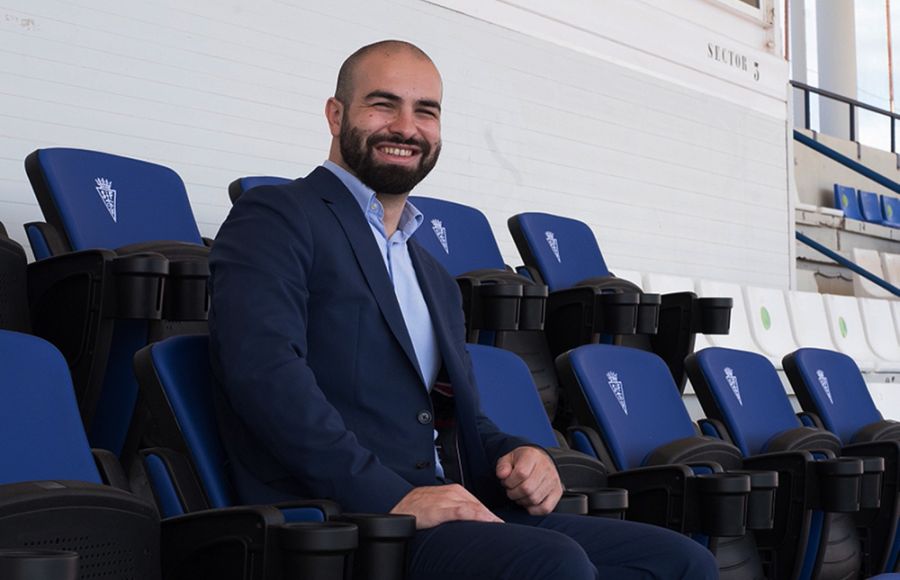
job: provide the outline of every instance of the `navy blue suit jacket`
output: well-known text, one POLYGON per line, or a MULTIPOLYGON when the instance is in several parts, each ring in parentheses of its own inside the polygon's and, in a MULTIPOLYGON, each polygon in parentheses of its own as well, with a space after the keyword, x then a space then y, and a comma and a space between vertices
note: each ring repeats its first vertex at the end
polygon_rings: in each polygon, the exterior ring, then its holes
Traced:
MULTIPOLYGON (((435 484, 432 403, 418 372, 413 347, 382 257, 361 208, 343 184, 328 170, 320 167, 306 177, 286 185, 254 188, 239 199, 219 232, 211 254, 211 362, 219 387, 217 408, 236 490, 243 503, 261 503, 296 497, 333 498, 349 511, 387 512, 414 487, 435 484)), ((493 473, 497 458, 528 441, 503 434, 480 411, 470 362, 464 346, 464 324, 458 287, 446 271, 412 240, 408 248, 434 325, 445 370, 452 386, 464 484, 486 504, 496 506, 506 499, 493 473)))

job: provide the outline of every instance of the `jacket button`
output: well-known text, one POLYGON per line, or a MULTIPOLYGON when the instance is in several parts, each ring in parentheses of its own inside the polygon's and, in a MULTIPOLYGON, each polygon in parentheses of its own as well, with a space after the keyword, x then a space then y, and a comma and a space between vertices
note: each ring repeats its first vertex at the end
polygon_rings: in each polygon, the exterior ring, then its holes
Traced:
POLYGON ((419 423, 425 425, 431 423, 432 419, 432 415, 430 411, 426 410, 421 410, 417 415, 417 419, 419 423))

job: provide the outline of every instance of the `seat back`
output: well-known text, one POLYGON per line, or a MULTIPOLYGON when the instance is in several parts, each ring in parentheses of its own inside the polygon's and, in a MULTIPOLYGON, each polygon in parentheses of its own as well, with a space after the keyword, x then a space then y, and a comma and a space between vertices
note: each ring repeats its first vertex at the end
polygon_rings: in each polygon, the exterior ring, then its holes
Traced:
POLYGON ((291 180, 287 178, 272 176, 246 176, 237 179, 228 185, 228 191, 230 200, 235 203, 240 196, 245 192, 252 188, 267 185, 281 185, 289 183, 291 180))
POLYGON ((885 279, 892 285, 897 286, 900 282, 900 254, 885 252, 880 253, 883 274, 885 279))
POLYGON ((100 152, 78 149, 53 148, 36 150, 25 159, 26 171, 46 220, 67 238, 72 249, 106 248, 111 249, 142 242, 164 240, 203 244, 182 180, 174 171, 161 165, 100 152))
POLYGON ((428 250, 454 277, 479 269, 495 269, 502 270, 506 268, 497 243, 486 217, 478 210, 472 207, 440 199, 412 196, 408 199, 424 216, 424 222, 414 235, 414 239, 428 250))
POLYGON ((730 432, 734 443, 744 455, 755 455, 766 451, 767 442, 775 435, 801 426, 785 393, 784 387, 773 364, 762 354, 732 349, 713 347, 698 352, 688 357, 688 372, 706 416, 723 422, 730 432))
POLYGON ((543 213, 522 213, 509 218, 508 226, 525 265, 537 270, 550 291, 570 287, 586 279, 610 275, 599 246, 593 233, 587 224, 577 220, 543 213))
POLYGON ((851 219, 864 220, 860 209, 858 191, 854 188, 837 184, 834 184, 834 198, 835 208, 840 209, 844 212, 845 217, 851 219))
POLYGON ((208 337, 203 334, 172 337, 147 346, 139 351, 135 357, 135 368, 142 394, 148 403, 151 413, 166 431, 160 435, 164 445, 189 457, 211 508, 232 506, 235 497, 226 469, 227 457, 219 437, 214 405, 214 394, 209 362, 208 337))
POLYGON ((827 429, 838 436, 845 444, 850 443, 855 433, 864 426, 882 420, 882 416, 875 406, 859 368, 850 356, 831 350, 803 348, 788 355, 785 362, 787 372, 794 390, 803 409, 817 414, 827 429))
POLYGON ((573 349, 559 358, 557 364, 565 382, 572 387, 576 387, 585 404, 575 415, 581 414, 583 424, 595 424, 602 434, 617 469, 622 470, 641 466, 649 453, 661 446, 676 440, 697 435, 695 429, 666 364, 656 355, 642 350, 610 345, 591 344, 573 349), (588 412, 592 421, 584 421, 588 412))
POLYGON ((697 281, 697 292, 700 297, 724 296, 733 298, 731 317, 731 323, 728 334, 706 336, 707 340, 714 346, 743 350, 756 351, 760 350, 752 336, 748 319, 748 315, 741 286, 735 283, 707 280, 702 279, 697 281))
POLYGON ((557 447, 558 443, 532 379, 531 373, 523 360, 511 352, 490 346, 470 344, 466 346, 470 355, 483 411, 486 416, 493 420, 503 432, 523 437, 543 447, 557 447))
POLYGON ((881 195, 882 213, 885 219, 885 224, 894 227, 900 226, 900 198, 889 195, 881 195))
POLYGON ((821 348, 834 350, 835 346, 832 340, 824 305, 821 294, 816 292, 794 291, 786 291, 786 301, 792 330, 797 343, 801 347, 821 348))
POLYGON ((649 273, 645 273, 643 277, 643 288, 645 291, 659 294, 664 294, 680 292, 695 292, 695 281, 690 277, 669 274, 649 273))
POLYGON ((748 315, 748 320, 751 332, 762 353, 771 358, 781 359, 787 354, 797 349, 797 345, 791 330, 784 294, 780 289, 751 286, 745 286, 744 291, 745 304, 748 315))
POLYGON ((874 223, 881 224, 884 220, 879 195, 873 192, 858 190, 859 197, 860 209, 864 220, 874 223))
POLYGON ((858 302, 862 317, 866 338, 874 353, 881 358, 890 361, 900 361, 900 341, 895 326, 890 301, 871 298, 859 298, 858 302))
MULTIPOLYGON (((881 257, 878 251, 869 249, 854 247, 852 250, 853 260, 856 264, 880 278, 885 279, 881 257)), ((890 298, 895 297, 892 293, 855 272, 852 272, 853 288, 854 295, 859 297, 890 298)))
POLYGON ((100 484, 101 480, 84 432, 67 364, 61 353, 49 343, 35 336, 0 329, 0 424, 7 435, 0 447, 0 484, 48 480, 73 480, 100 484))
POLYGON ((838 350, 852 357, 864 368, 870 370, 874 368, 876 357, 872 351, 866 339, 859 307, 855 297, 824 294, 823 299, 825 306, 832 338, 838 350))

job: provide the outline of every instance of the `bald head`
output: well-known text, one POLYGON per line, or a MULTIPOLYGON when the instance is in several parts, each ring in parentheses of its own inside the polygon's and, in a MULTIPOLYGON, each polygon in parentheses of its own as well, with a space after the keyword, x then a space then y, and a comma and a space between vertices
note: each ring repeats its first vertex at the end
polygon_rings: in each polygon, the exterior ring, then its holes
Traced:
POLYGON ((416 46, 406 41, 394 40, 384 40, 362 47, 349 56, 342 65, 339 71, 334 97, 342 103, 347 104, 352 100, 355 87, 356 68, 368 55, 379 54, 389 57, 394 54, 403 53, 411 55, 433 64, 433 62, 427 54, 416 46))

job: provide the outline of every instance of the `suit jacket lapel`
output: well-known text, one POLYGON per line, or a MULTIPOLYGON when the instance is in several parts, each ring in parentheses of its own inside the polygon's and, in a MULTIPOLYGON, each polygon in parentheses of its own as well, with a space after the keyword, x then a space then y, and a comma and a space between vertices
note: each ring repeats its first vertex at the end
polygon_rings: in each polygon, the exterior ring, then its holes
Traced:
POLYGON ((378 305, 388 325, 412 364, 419 374, 417 358, 392 284, 384 264, 384 260, 373 237, 370 226, 356 201, 340 180, 327 169, 319 167, 306 177, 305 181, 314 187, 326 202, 340 223, 355 255, 357 262, 378 305))

